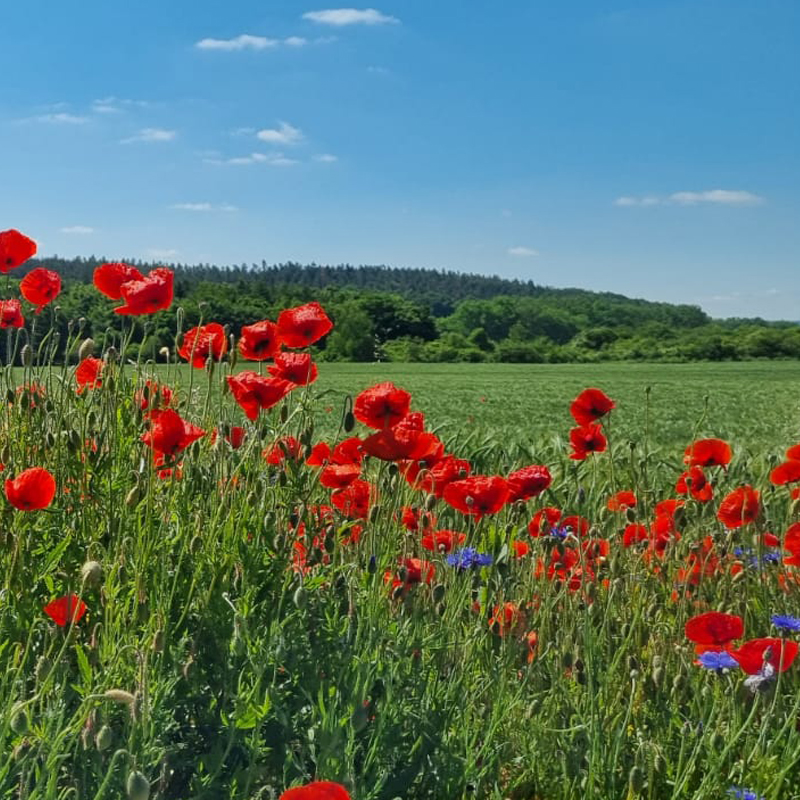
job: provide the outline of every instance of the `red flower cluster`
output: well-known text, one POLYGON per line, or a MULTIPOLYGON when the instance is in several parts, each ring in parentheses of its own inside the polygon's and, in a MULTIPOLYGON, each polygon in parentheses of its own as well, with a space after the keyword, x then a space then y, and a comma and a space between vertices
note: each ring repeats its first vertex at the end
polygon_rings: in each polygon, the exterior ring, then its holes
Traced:
POLYGON ((136 268, 123 263, 106 263, 95 269, 93 279, 94 284, 101 293, 114 300, 124 300, 124 304, 114 309, 118 315, 145 315, 169 308, 173 299, 174 272, 166 267, 159 267, 151 270, 146 277, 136 268))

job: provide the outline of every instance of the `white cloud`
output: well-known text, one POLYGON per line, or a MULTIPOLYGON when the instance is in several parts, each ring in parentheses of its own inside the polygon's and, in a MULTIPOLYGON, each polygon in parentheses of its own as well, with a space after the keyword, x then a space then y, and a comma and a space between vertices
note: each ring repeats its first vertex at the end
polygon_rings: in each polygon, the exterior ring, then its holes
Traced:
POLYGON ((149 105, 147 101, 118 98, 114 96, 109 96, 94 100, 92 104, 92 112, 102 114, 118 114, 130 108, 143 108, 149 105))
POLYGON ((302 132, 298 129, 285 122, 280 121, 278 129, 267 129, 259 130, 256 135, 259 140, 273 144, 291 145, 300 142, 303 138, 302 132))
POLYGON ((206 38, 199 41, 194 46, 202 50, 221 51, 262 50, 276 47, 280 42, 276 39, 259 36, 255 36, 248 34, 243 34, 230 39, 224 39, 206 38))
POLYGON ((398 24, 400 20, 371 8, 361 10, 350 8, 341 8, 307 12, 303 14, 303 18, 318 23, 339 27, 357 24, 371 25, 390 24, 398 24))
POLYGON ((172 258, 178 255, 179 251, 176 249, 149 248, 145 252, 146 257, 158 260, 163 260, 172 258))
POLYGON ((539 255, 539 251, 523 246, 516 246, 508 248, 507 252, 509 256, 518 257, 534 257, 539 255))
POLYGON ((302 47, 308 44, 308 40, 302 37, 295 36, 291 36, 283 39, 283 44, 289 47, 302 47))
POLYGON ((338 157, 332 154, 325 153, 313 156, 314 160, 323 163, 333 163, 338 161, 338 157))
POLYGON ((51 124, 58 124, 77 125, 86 123, 89 118, 64 112, 58 113, 50 113, 37 116, 32 118, 33 121, 51 124))
POLYGON ((292 166, 300 163, 298 160, 286 157, 281 153, 277 153, 265 154, 256 152, 246 156, 233 157, 225 159, 215 158, 207 158, 203 159, 204 163, 217 166, 247 166, 255 164, 265 164, 271 166, 292 166))
POLYGON ((696 205, 702 203, 711 203, 729 205, 757 205, 764 202, 764 198, 750 192, 741 190, 731 190, 716 189, 698 192, 688 191, 677 192, 670 195, 669 200, 682 205, 696 205))
POLYGON ((173 130, 169 130, 157 128, 144 128, 134 135, 125 139, 121 140, 121 144, 127 144, 141 142, 147 143, 166 142, 173 141, 177 136, 177 132, 173 130))
POLYGON ((741 190, 731 190, 716 189, 703 191, 684 191, 676 192, 664 197, 650 195, 638 197, 634 196, 621 196, 614 201, 614 205, 621 207, 643 207, 661 205, 688 205, 711 204, 749 206, 765 203, 764 198, 750 192, 741 190))
POLYGON ((77 225, 73 226, 61 227, 60 233, 72 235, 86 235, 94 233, 95 229, 88 226, 77 225))
POLYGON ((229 204, 223 204, 216 206, 207 202, 201 202, 197 203, 177 203, 170 206, 171 209, 195 212, 205 212, 216 211, 233 212, 238 210, 237 207, 229 204))

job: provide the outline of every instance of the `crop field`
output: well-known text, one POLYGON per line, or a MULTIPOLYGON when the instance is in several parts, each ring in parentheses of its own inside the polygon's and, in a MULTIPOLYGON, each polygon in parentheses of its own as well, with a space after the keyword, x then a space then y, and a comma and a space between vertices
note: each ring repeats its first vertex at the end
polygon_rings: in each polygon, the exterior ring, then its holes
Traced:
POLYGON ((30 349, 20 303, 3 308, 8 350, 20 365, 1 368, 6 396, 0 426, 3 477, 0 630, 0 797, 40 800, 67 798, 356 800, 494 798, 498 800, 800 798, 800 678, 797 661, 800 618, 800 367, 797 363, 673 366, 530 367, 490 365, 314 364, 314 345, 331 327, 323 308, 311 303, 243 328, 231 346, 217 321, 179 334, 178 365, 127 364, 124 343, 142 334, 138 318, 172 303, 171 275, 116 265, 102 267, 94 285, 126 314, 113 350, 80 336, 30 349))

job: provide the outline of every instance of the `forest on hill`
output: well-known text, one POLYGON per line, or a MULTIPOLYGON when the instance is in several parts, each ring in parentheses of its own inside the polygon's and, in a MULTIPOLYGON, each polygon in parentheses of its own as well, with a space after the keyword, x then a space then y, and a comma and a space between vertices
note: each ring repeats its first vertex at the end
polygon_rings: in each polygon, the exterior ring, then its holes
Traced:
MULTIPOLYGON (((334 321, 334 330, 317 348, 320 360, 372 361, 377 360, 440 362, 448 361, 553 363, 616 360, 712 361, 769 358, 800 358, 800 323, 774 322, 758 318, 714 320, 695 305, 676 305, 578 289, 557 289, 523 281, 445 271, 370 266, 262 265, 232 267, 171 265, 175 270, 175 300, 172 310, 160 312, 146 323, 146 330, 134 338, 133 355, 140 347, 142 358, 155 358, 163 347, 175 348, 173 316, 177 307, 183 308, 183 330, 201 322, 220 321, 236 336, 242 326, 264 318, 274 319, 282 308, 313 300, 320 302, 334 321)), ((107 330, 120 328, 112 303, 92 286, 92 276, 101 259, 33 259, 13 274, 16 280, 38 265, 60 273, 64 284, 54 312, 63 338, 80 325, 83 335, 102 340, 107 330)), ((151 265, 130 261, 145 272, 151 265)))

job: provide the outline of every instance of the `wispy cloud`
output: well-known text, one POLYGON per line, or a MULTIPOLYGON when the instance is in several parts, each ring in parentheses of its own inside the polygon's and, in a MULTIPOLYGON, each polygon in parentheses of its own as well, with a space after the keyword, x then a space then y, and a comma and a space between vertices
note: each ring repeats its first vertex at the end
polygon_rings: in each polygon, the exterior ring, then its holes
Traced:
POLYGON ((94 233, 95 229, 88 226, 77 225, 73 226, 62 227, 59 233, 71 235, 88 235, 94 233))
POLYGON ((146 143, 172 142, 177 136, 177 131, 158 128, 145 128, 140 130, 137 134, 121 140, 121 144, 128 144, 141 142, 146 143))
POLYGON ((264 164, 270 166, 292 166, 300 163, 298 160, 287 157, 280 153, 275 153, 267 154, 255 152, 248 155, 228 158, 203 158, 204 163, 217 166, 247 166, 257 164, 264 164))
POLYGON ((766 199, 749 191, 739 190, 714 189, 702 191, 684 191, 676 192, 666 196, 621 196, 614 201, 614 205, 622 207, 639 207, 663 205, 692 205, 711 204, 735 206, 751 206, 763 204, 766 199))
POLYGON ((132 108, 145 108, 150 104, 146 101, 118 98, 114 96, 109 96, 94 100, 92 104, 92 112, 99 114, 117 114, 132 108))
POLYGON ((272 38, 247 34, 243 34, 229 39, 205 38, 195 43, 195 47, 201 50, 231 52, 249 50, 260 51, 284 46, 294 48, 302 47, 308 44, 308 40, 298 36, 290 36, 283 39, 272 38))
POLYGON ((516 246, 508 248, 507 253, 509 256, 516 257, 534 257, 539 255, 538 250, 523 246, 516 246))
POLYGON ((217 206, 207 202, 201 202, 197 203, 180 203, 172 204, 169 208, 174 210, 178 210, 194 212, 207 212, 216 211, 233 212, 238 210, 237 207, 229 204, 222 204, 217 206))
POLYGON ((357 24, 368 25, 397 24, 401 21, 395 17, 384 14, 377 10, 370 8, 366 9, 341 8, 306 12, 302 18, 318 23, 338 27, 357 24))
POLYGON ((21 121, 30 122, 37 122, 49 124, 74 125, 80 125, 88 122, 88 117, 64 112, 49 113, 27 118, 21 121))
POLYGON ((333 163, 338 161, 338 157, 332 154, 325 153, 323 154, 314 155, 313 159, 318 162, 325 163, 333 163))
POLYGON ((264 129, 257 132, 256 137, 260 140, 271 144, 292 145, 300 142, 303 138, 302 132, 297 128, 285 122, 281 121, 277 129, 264 129))

